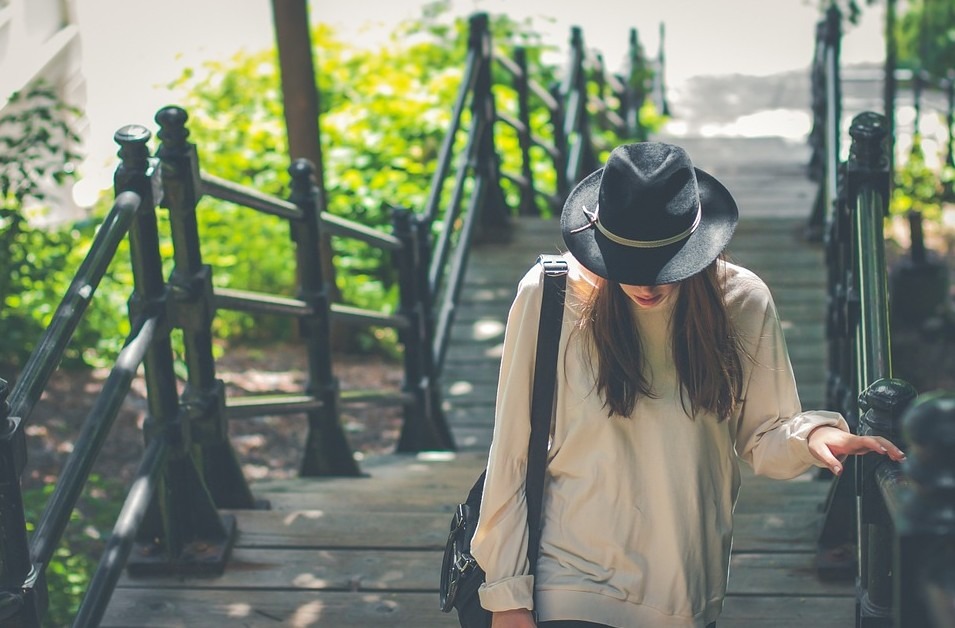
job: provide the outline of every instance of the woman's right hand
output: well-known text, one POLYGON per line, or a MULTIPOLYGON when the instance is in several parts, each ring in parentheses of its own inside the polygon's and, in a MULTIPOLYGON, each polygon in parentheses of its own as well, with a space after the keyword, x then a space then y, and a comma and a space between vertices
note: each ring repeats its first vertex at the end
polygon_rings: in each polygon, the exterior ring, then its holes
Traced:
POLYGON ((512 610, 493 612, 492 615, 491 628, 537 628, 531 611, 524 609, 514 609, 512 610))

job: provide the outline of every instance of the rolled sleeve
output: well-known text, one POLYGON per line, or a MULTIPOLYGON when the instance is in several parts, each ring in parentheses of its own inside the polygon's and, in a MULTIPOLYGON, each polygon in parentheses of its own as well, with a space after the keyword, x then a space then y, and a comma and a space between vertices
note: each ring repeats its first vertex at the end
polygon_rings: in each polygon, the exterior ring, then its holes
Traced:
POLYGON ((744 383, 743 400, 736 426, 736 445, 739 456, 753 467, 755 473, 778 479, 788 479, 803 473, 813 465, 824 466, 809 451, 807 437, 812 430, 820 426, 830 426, 849 431, 848 425, 839 413, 819 410, 803 411, 798 396, 795 379, 784 337, 774 303, 767 287, 761 281, 753 285, 747 306, 740 311, 738 325, 744 350, 744 383))
POLYGON ((534 576, 526 575, 502 579, 490 584, 486 583, 479 588, 479 596, 483 607, 488 610, 499 611, 523 608, 533 610, 533 598, 534 576))
POLYGON ((471 545, 472 554, 486 574, 486 582, 479 591, 482 604, 487 610, 500 611, 521 608, 533 609, 533 581, 527 557, 528 538, 525 487, 530 426, 530 411, 543 280, 539 265, 535 265, 522 280, 508 316, 497 393, 494 430, 489 455, 480 516, 471 545))

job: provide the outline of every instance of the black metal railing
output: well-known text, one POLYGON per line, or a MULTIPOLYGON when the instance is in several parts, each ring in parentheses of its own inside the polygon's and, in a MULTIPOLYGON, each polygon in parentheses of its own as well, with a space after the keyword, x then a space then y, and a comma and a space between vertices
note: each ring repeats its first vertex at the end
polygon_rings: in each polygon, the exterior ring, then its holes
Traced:
POLYGON ((427 256, 408 229, 408 212, 396 211, 394 236, 316 211, 317 192, 309 162, 294 162, 289 202, 200 173, 197 149, 188 139, 186 111, 169 106, 157 114, 162 143, 153 157, 147 145, 152 134, 140 125, 124 127, 116 135, 122 161, 115 175, 116 201, 76 277, 14 387, 1 386, 3 430, 0 445, 0 619, 25 626, 39 625, 46 605, 43 576, 139 366, 144 364, 149 414, 144 426, 146 450, 110 538, 73 625, 96 626, 124 567, 136 574, 222 572, 235 536, 235 517, 218 513, 218 509, 257 507, 228 437, 228 421, 261 414, 304 413, 309 419, 301 475, 355 475, 359 471, 338 420, 338 403, 387 397, 409 406, 405 416, 422 445, 441 437, 442 426, 422 424, 430 417, 413 388, 420 388, 418 356, 429 353, 430 339, 415 341, 405 352, 411 378, 400 391, 360 393, 343 399, 331 370, 328 323, 334 319, 355 324, 391 325, 407 330, 424 309, 417 296, 427 294, 427 256), (24 429, 34 406, 46 386, 118 246, 128 232, 134 284, 129 306, 132 330, 84 424, 32 537, 28 538, 19 485, 25 458, 24 429), (294 297, 213 288, 211 267, 203 264, 196 211, 202 196, 220 198, 288 220, 295 245, 300 288, 294 297), (211 325, 217 310, 227 308, 251 312, 289 315, 298 319, 309 362, 308 385, 300 395, 226 398, 222 381, 215 377, 211 325), (323 285, 318 245, 322 227, 341 237, 354 237, 392 252, 402 283, 402 312, 395 316, 328 303, 323 285), (159 205, 168 209, 174 268, 167 282, 164 278, 157 215, 159 205), (170 335, 175 328, 182 334, 186 375, 180 394, 170 335))
POLYGON ((809 176, 820 183, 807 228, 807 237, 813 240, 821 240, 826 228, 827 219, 837 198, 838 164, 841 158, 840 135, 842 109, 841 102, 840 58, 841 38, 841 14, 834 6, 830 6, 824 19, 817 24, 815 46, 811 74, 813 123, 809 138, 811 152, 809 176))
POLYGON ((907 449, 908 459, 901 465, 875 453, 863 456, 846 465, 844 473, 832 482, 819 539, 818 567, 821 575, 854 578, 857 585, 856 626, 951 626, 955 615, 952 585, 955 539, 955 396, 947 392, 920 396, 909 383, 892 377, 890 309, 883 226, 889 208, 891 127, 884 115, 868 112, 854 116, 849 132, 852 140, 846 162, 839 158, 838 12, 831 8, 819 30, 823 36, 817 49, 822 75, 814 75, 813 84, 826 90, 817 110, 816 155, 812 163, 821 186, 813 214, 824 237, 828 272, 827 340, 828 346, 827 406, 842 413, 857 434, 883 436, 907 449))
POLYGON ((483 237, 507 238, 512 211, 507 205, 501 183, 506 179, 521 187, 519 213, 536 213, 536 196, 543 196, 552 210, 558 210, 572 187, 584 176, 599 166, 591 126, 593 117, 613 120, 613 131, 636 133, 625 120, 639 120, 632 110, 643 105, 629 81, 613 80, 612 95, 605 96, 600 85, 610 82, 604 70, 591 68, 580 28, 573 28, 565 76, 558 86, 547 89, 530 78, 523 53, 518 49, 514 60, 493 51, 487 14, 474 14, 470 20, 470 37, 466 68, 453 111, 451 124, 444 140, 424 212, 413 217, 412 226, 421 233, 428 233, 440 215, 443 227, 435 236, 428 283, 431 296, 435 299, 433 366, 438 377, 444 364, 456 305, 471 244, 479 232, 483 237), (494 123, 500 120, 518 132, 522 153, 521 173, 503 173, 494 143, 494 123), (518 95, 518 111, 514 114, 500 114, 492 92, 492 66, 495 60, 511 77, 518 95), (534 186, 534 163, 530 149, 536 145, 544 150, 556 172, 556 189, 543 191, 534 186), (548 142, 531 132, 531 96, 548 111, 554 142, 548 142), (471 114, 463 150, 455 154, 466 110, 471 114), (466 181, 473 176, 474 184, 465 200, 466 181), (446 187, 452 178, 450 195, 446 197, 446 187))
POLYGON ((90 470, 90 463, 75 463, 97 454, 118 412, 119 402, 125 395, 158 322, 156 315, 137 319, 121 355, 122 361, 111 372, 92 410, 87 416, 68 462, 69 472, 57 486, 44 511, 32 539, 28 538, 21 489, 21 479, 26 461, 25 432, 34 408, 83 316, 120 243, 131 229, 140 229, 137 218, 144 203, 141 197, 130 192, 118 196, 52 319, 12 390, 5 381, 0 380, 0 536, 0 625, 38 625, 45 610, 46 591, 44 571, 59 541, 90 470))
MULTIPOLYGON (((227 494, 242 484, 225 435, 225 421, 269 414, 305 413, 309 422, 300 474, 304 476, 329 475, 357 475, 359 470, 339 420, 341 404, 360 402, 395 403, 403 406, 402 450, 442 449, 451 446, 450 434, 437 408, 433 381, 421 355, 430 333, 418 320, 429 302, 423 278, 429 254, 422 251, 417 232, 409 227, 410 217, 406 211, 393 211, 393 233, 387 233, 320 211, 313 167, 307 160, 296 160, 289 169, 293 185, 288 202, 201 172, 195 146, 186 141, 185 112, 177 108, 166 108, 157 117, 163 143, 158 153, 163 169, 163 186, 176 189, 175 200, 167 203, 172 221, 176 269, 170 282, 175 286, 182 322, 196 328, 185 335, 190 377, 188 391, 195 395, 188 405, 206 414, 204 457, 211 473, 227 494), (295 250, 299 289, 295 297, 211 287, 210 271, 201 264, 198 233, 194 217, 199 196, 216 198, 288 220, 295 250), (303 392, 284 395, 248 396, 220 400, 222 385, 215 380, 208 316, 217 309, 229 309, 251 313, 289 315, 298 320, 308 362, 308 381, 303 392), (399 277, 400 308, 396 315, 330 302, 324 282, 320 249, 323 233, 358 240, 388 253, 399 277), (405 378, 401 390, 352 390, 342 394, 331 364, 330 324, 336 322, 346 325, 394 327, 402 340, 405 378), (233 467, 235 473, 222 472, 233 467)), ((251 497, 242 497, 242 507, 250 507, 251 497)))
POLYGON ((590 127, 609 132, 616 140, 646 140, 647 131, 640 119, 640 109, 652 93, 651 78, 655 75, 639 44, 636 29, 631 29, 627 66, 622 73, 614 74, 607 69, 600 53, 585 47, 581 28, 572 27, 568 58, 563 81, 545 87, 531 77, 527 67, 526 50, 522 47, 514 48, 513 59, 497 49, 494 53, 494 61, 511 77, 511 84, 517 96, 517 111, 514 116, 498 110, 496 120, 508 125, 516 132, 522 155, 521 173, 513 173, 503 170, 500 174, 520 189, 518 213, 522 215, 537 215, 541 213, 536 197, 540 196, 551 213, 559 213, 564 199, 574 183, 597 166, 597 153, 611 149, 590 127), (555 173, 554 190, 544 190, 534 186, 534 163, 530 152, 536 146, 548 156, 555 173), (533 104, 547 112, 552 140, 548 140, 534 132, 531 123, 533 104), (581 161, 581 154, 589 155, 589 160, 581 161))

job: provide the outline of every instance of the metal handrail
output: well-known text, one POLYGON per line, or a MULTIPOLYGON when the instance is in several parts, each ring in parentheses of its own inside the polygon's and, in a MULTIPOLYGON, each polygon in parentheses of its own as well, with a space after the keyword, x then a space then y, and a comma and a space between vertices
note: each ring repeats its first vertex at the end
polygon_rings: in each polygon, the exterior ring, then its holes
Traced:
POLYGON ((27 361, 7 400, 7 384, 0 379, 0 453, 4 458, 0 471, 0 484, 6 487, 0 505, 0 552, 3 556, 0 584, 0 620, 20 621, 38 619, 43 610, 41 606, 43 573, 59 541, 87 476, 91 460, 82 458, 92 451, 98 451, 102 434, 107 431, 118 409, 118 397, 126 383, 123 375, 111 376, 96 401, 95 409, 103 412, 103 418, 91 414, 84 424, 84 431, 69 458, 63 475, 43 513, 41 523, 31 543, 27 536, 21 489, 21 475, 25 458, 25 429, 35 405, 50 379, 119 247, 130 232, 144 204, 142 196, 132 191, 118 195, 48 326, 27 361))
POLYGON ((45 565, 49 563, 62 536, 95 462, 102 448, 135 376, 155 335, 156 328, 160 323, 159 317, 154 316, 137 321, 102 388, 87 416, 75 441, 73 449, 60 474, 54 490, 44 509, 32 539, 31 552, 35 562, 45 565))
POLYGON ((460 128, 463 113, 469 97, 473 91, 479 72, 479 68, 483 61, 481 48, 472 42, 467 53, 465 69, 452 111, 451 118, 451 125, 445 135, 437 160, 437 169, 433 175, 429 189, 429 196, 422 217, 422 221, 429 226, 434 222, 440 209, 440 199, 443 183, 447 177, 451 162, 451 158, 457 133, 460 128))
POLYGON ((518 64, 500 51, 495 51, 493 59, 514 78, 523 80, 529 88, 539 100, 543 106, 547 108, 551 113, 556 112, 559 108, 559 103, 540 83, 528 77, 518 64))
POLYGON ((26 423, 56 367, 59 363, 101 280, 114 257, 119 244, 126 236, 141 204, 141 198, 133 192, 124 192, 118 196, 97 233, 89 251, 77 271, 64 297, 56 309, 52 319, 23 368, 20 376, 9 397, 10 417, 17 417, 26 423))
POLYGON ((458 159, 458 166, 455 176, 453 189, 451 197, 442 219, 445 227, 438 235, 433 249, 429 267, 429 282, 431 294, 436 295, 441 292, 442 283, 455 231, 454 225, 459 215, 467 178, 469 174, 469 164, 474 160, 482 134, 486 131, 487 123, 484 119, 477 119, 469 132, 466 146, 458 159))
MULTIPOLYGON (((451 263, 449 284, 450 288, 445 291, 445 297, 441 305, 436 325, 432 350, 433 358, 437 372, 441 372, 448 349, 452 324, 462 285, 470 247, 466 246, 458 246, 455 250, 451 263)), ((475 182, 474 188, 459 236, 462 241, 470 242, 477 220, 478 210, 481 206, 487 193, 487 183, 479 174, 475 182)))
MULTIPOLYGON (((229 181, 207 173, 202 173, 201 178, 203 194, 263 213, 298 222, 303 219, 303 212, 293 203, 261 192, 253 188, 229 181)), ((395 237, 362 224, 327 212, 322 212, 321 219, 324 229, 332 235, 356 239, 386 250, 399 250, 403 244, 395 237)))
POLYGON ((72 625, 77 628, 84 628, 98 625, 104 615, 113 592, 132 551, 138 532, 146 517, 151 501, 156 494, 167 451, 167 440, 159 438, 149 443, 100 560, 87 588, 87 594, 82 601, 72 625))
MULTIPOLYGON (((813 87, 823 89, 822 178, 815 214, 825 219, 825 240, 829 278, 828 328, 830 385, 827 395, 831 408, 841 411, 860 436, 880 436, 905 445, 909 458, 902 465, 875 453, 853 459, 842 475, 833 479, 819 539, 820 553, 847 539, 855 540, 856 625, 949 626, 955 602, 951 581, 933 574, 930 561, 942 555, 949 566, 955 530, 950 514, 952 490, 945 479, 951 475, 952 443, 938 432, 955 419, 955 394, 921 397, 909 383, 892 378, 890 309, 883 223, 887 215, 891 172, 891 123, 883 116, 868 111, 855 117, 849 130, 852 141, 847 162, 839 162, 840 85, 838 59, 840 16, 834 6, 818 29, 817 55, 825 75, 813 87)), ((823 556, 822 566, 832 562, 823 556)))
POLYGON ((267 214, 290 220, 302 220, 303 212, 294 204, 284 200, 276 198, 249 187, 224 179, 208 173, 201 173, 202 194, 206 195, 267 214))

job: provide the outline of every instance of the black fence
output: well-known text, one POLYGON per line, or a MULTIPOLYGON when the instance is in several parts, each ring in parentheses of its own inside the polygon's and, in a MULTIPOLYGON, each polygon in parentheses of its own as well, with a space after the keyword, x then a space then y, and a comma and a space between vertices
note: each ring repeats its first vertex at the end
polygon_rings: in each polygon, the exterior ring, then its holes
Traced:
POLYGON ((907 460, 900 464, 873 453, 853 460, 839 478, 833 478, 819 539, 818 569, 825 578, 853 578, 857 585, 856 625, 862 627, 955 626, 955 393, 919 394, 909 383, 892 377, 890 307, 883 226, 888 210, 891 170, 891 125, 885 116, 867 111, 854 117, 849 133, 851 140, 847 161, 840 160, 840 89, 838 55, 841 17, 834 7, 820 26, 813 80, 817 122, 813 135, 813 167, 821 186, 809 227, 824 239, 828 271, 828 353, 827 406, 842 413, 857 434, 885 436, 907 451, 907 460))

